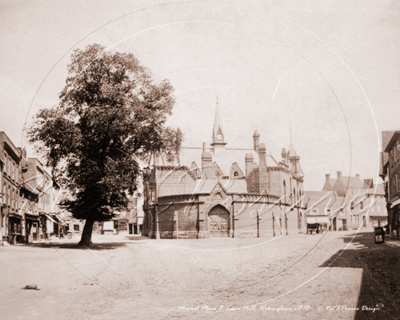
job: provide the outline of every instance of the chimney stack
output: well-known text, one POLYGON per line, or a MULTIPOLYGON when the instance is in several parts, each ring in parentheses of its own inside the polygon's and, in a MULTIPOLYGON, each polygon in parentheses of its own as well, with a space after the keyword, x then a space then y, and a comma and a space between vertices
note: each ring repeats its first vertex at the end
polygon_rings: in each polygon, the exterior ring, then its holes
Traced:
POLYGON ((245 162, 246 178, 249 175, 253 167, 254 159, 252 154, 251 153, 247 153, 245 157, 245 162))
POLYGON ((203 146, 203 151, 201 161, 202 159, 202 172, 206 174, 207 179, 212 179, 213 177, 212 158, 212 157, 211 153, 205 150, 204 149, 204 143, 203 146))
POLYGON ((267 172, 266 153, 266 148, 264 143, 261 143, 259 147, 259 191, 260 193, 269 191, 267 189, 268 184, 267 177, 267 172))
POLYGON ((337 179, 341 179, 342 177, 342 171, 338 171, 337 174, 337 179))
POLYGON ((281 153, 282 161, 282 162, 286 163, 287 153, 285 148, 283 148, 281 153))
POLYGON ((329 182, 330 178, 330 174, 326 174, 326 182, 329 182))
POLYGON ((257 153, 259 149, 259 139, 260 135, 257 130, 256 130, 253 135, 254 147, 254 149, 257 153))

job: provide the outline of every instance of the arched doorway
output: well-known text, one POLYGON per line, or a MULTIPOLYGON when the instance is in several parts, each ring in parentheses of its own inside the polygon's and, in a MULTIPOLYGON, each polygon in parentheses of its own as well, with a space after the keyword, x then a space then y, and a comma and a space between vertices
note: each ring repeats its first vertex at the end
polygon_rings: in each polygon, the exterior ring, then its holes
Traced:
POLYGON ((229 229, 230 225, 229 217, 229 213, 227 209, 220 205, 216 206, 210 210, 208 217, 208 228, 210 236, 211 237, 229 237, 229 229))

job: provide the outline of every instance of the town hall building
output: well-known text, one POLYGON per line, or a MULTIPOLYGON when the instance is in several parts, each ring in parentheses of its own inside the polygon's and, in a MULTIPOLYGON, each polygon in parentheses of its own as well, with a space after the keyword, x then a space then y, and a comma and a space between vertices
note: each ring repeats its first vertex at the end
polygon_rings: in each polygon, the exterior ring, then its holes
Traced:
POLYGON ((265 144, 260 141, 260 135, 256 130, 253 135, 254 146, 248 149, 228 148, 217 104, 211 144, 203 143, 203 148, 183 147, 175 163, 166 163, 162 157, 153 158, 145 173, 143 186, 145 215, 143 225, 143 234, 156 238, 197 238, 220 237, 266 237, 306 231, 306 218, 301 214, 304 175, 300 165, 300 158, 295 151, 282 149, 280 162, 268 154, 265 144))

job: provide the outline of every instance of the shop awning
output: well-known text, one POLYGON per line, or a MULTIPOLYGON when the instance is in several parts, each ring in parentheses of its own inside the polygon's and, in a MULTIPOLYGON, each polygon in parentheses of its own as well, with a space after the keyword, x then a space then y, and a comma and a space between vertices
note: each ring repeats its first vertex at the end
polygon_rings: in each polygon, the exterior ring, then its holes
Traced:
POLYGON ((390 208, 392 208, 399 204, 400 204, 400 199, 399 199, 395 201, 394 201, 391 206, 390 208))
POLYGON ((54 223, 59 223, 53 219, 50 215, 46 214, 45 215, 47 218, 48 219, 54 223))
POLYGON ((31 214, 25 213, 25 219, 31 220, 38 221, 40 220, 40 216, 31 214))
POLYGON ((9 218, 13 218, 22 219, 22 216, 18 214, 13 213, 9 213, 8 216, 9 218))
POLYGON ((306 220, 308 224, 321 223, 329 223, 329 217, 327 216, 315 217, 317 216, 307 216, 306 220))

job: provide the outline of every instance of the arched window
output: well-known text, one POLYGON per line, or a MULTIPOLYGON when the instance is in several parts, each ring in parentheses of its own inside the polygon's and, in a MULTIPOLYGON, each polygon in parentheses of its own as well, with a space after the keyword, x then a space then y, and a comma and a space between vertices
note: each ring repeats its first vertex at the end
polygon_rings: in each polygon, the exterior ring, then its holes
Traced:
POLYGON ((362 210, 364 208, 363 203, 364 202, 360 202, 360 210, 362 210))

